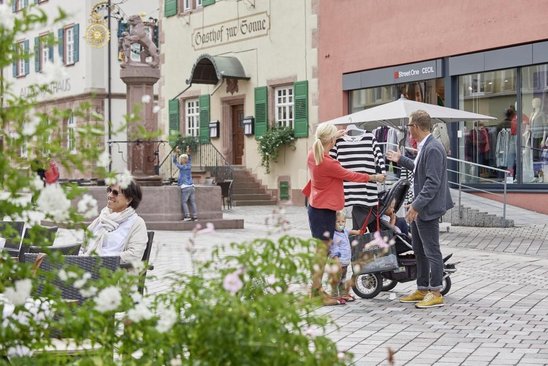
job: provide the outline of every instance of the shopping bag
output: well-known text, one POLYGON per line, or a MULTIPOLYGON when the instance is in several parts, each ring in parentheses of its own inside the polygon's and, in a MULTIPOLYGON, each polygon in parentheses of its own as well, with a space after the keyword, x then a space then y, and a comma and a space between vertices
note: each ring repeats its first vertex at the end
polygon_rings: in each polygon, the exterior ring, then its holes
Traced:
MULTIPOLYGON (((354 271, 358 273, 367 273, 391 271, 398 268, 397 255, 396 249, 394 245, 381 246, 374 244, 374 234, 370 233, 366 233, 364 234, 350 237, 352 251, 352 255, 351 259, 354 271)), ((380 233, 381 237, 387 242, 391 241, 393 235, 393 231, 387 230, 380 233)))

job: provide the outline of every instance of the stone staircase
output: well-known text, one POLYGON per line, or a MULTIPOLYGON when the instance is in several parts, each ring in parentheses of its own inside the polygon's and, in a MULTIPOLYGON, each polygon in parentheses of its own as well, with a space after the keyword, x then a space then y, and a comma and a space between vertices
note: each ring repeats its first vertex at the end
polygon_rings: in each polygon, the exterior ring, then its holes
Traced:
POLYGON ((509 219, 504 219, 498 215, 492 214, 475 209, 463 206, 460 211, 458 206, 455 206, 442 217, 442 222, 448 222, 452 225, 458 226, 479 227, 514 227, 514 221, 509 219))
POLYGON ((241 166, 233 166, 234 176, 234 181, 232 187, 232 205, 237 206, 272 205, 277 203, 276 199, 272 196, 250 171, 241 166))

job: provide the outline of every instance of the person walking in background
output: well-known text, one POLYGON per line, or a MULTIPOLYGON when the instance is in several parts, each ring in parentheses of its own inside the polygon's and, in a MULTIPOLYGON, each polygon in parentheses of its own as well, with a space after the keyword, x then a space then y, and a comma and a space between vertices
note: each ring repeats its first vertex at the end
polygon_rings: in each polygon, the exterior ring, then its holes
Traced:
POLYGON ((183 213, 183 221, 197 220, 197 211, 195 199, 195 188, 192 180, 191 165, 192 162, 190 146, 187 146, 185 154, 180 154, 180 150, 177 146, 173 158, 173 162, 179 170, 178 184, 181 189, 181 205, 183 213))
POLYGON ((418 156, 413 160, 404 156, 398 151, 391 151, 387 152, 387 158, 414 172, 414 201, 407 207, 406 220, 411 224, 412 244, 417 263, 417 290, 411 294, 400 298, 400 302, 407 302, 416 303, 416 308, 424 308, 439 307, 444 305, 444 299, 440 292, 443 278, 443 262, 439 240, 439 218, 449 209, 454 206, 449 191, 447 173, 447 157, 443 145, 430 134, 432 126, 431 118, 427 112, 419 110, 410 115, 408 127, 411 135, 418 143, 418 156))
POLYGON ((321 288, 321 284, 328 251, 335 230, 336 212, 344 208, 344 200, 343 181, 370 182, 384 182, 385 176, 381 174, 370 174, 353 172, 342 167, 340 163, 329 156, 329 152, 333 147, 337 138, 343 135, 345 130, 339 130, 331 123, 320 123, 317 128, 313 145, 308 154, 307 163, 311 179, 303 189, 303 194, 308 197, 308 217, 312 236, 320 240, 316 249, 316 258, 312 275, 312 296, 321 297, 324 305, 335 305, 344 303, 325 294, 321 288))
POLYGON ((344 211, 337 211, 336 216, 336 227, 334 233, 333 242, 330 247, 329 252, 329 257, 335 260, 339 268, 337 275, 334 279, 333 283, 331 296, 349 302, 355 301, 355 298, 349 293, 350 285, 346 283, 347 269, 351 262, 351 246, 349 238, 349 235, 359 235, 361 230, 348 230, 346 227, 346 215, 344 211))
POLYGON ((58 182, 60 175, 57 165, 53 159, 50 159, 48 168, 44 173, 44 180, 46 184, 54 184, 58 182))

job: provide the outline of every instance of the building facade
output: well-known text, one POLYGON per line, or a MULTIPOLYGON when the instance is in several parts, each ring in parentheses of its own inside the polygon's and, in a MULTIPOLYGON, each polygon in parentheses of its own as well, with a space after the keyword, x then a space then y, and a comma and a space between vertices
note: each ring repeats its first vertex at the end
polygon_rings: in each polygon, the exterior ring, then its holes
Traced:
POLYGON ((306 155, 310 145, 310 135, 317 120, 317 22, 316 1, 268 0, 225 1, 199 0, 163 0, 160 40, 162 53, 160 102, 163 107, 162 121, 170 121, 166 126, 166 135, 196 136, 203 144, 211 143, 229 164, 242 166, 249 170, 271 191, 277 192, 281 184, 289 188, 287 200, 304 200, 299 192, 307 180, 306 155), (282 147, 277 161, 271 164, 269 173, 261 164, 261 155, 258 151, 258 143, 266 133, 276 127, 291 127, 296 137, 294 148, 282 147))
MULTIPOLYGON (((120 78, 119 44, 118 37, 123 30, 127 30, 125 24, 130 15, 140 14, 151 26, 158 17, 158 3, 142 0, 121 2, 117 6, 112 6, 109 18, 108 1, 14 0, 11 4, 13 11, 21 17, 26 12, 44 11, 50 20, 58 15, 58 8, 62 9, 68 16, 60 23, 28 32, 17 41, 16 47, 31 57, 27 60, 14 63, 9 70, 3 70, 6 81, 12 84, 12 90, 23 97, 29 93, 29 87, 38 82, 48 62, 63 65, 64 77, 50 84, 48 93, 40 94, 38 108, 47 112, 57 108, 63 110, 76 110, 85 103, 90 105, 90 112, 85 116, 73 114, 65 118, 58 132, 66 148, 70 151, 76 149, 78 145, 76 129, 83 124, 96 124, 104 129, 104 139, 105 149, 111 151, 112 171, 123 171, 127 166, 127 132, 125 128, 126 102, 126 86, 120 78), (93 41, 88 41, 93 35, 89 27, 92 23, 92 15, 96 15, 102 25, 94 30, 100 32, 93 41), (102 42, 107 32, 109 19, 110 19, 110 42, 102 42)), ((61 172, 61 179, 93 178, 90 172, 61 172)))
POLYGON ((525 4, 508 1, 487 0, 479 2, 468 0, 452 2, 402 0, 385 2, 350 0, 345 2, 319 1, 319 44, 318 48, 319 108, 319 120, 326 120, 395 100, 402 95, 409 99, 446 106, 496 117, 494 121, 474 121, 455 123, 448 126, 451 143, 451 157, 467 162, 483 165, 490 168, 460 163, 454 168, 467 174, 461 179, 466 183, 490 189, 500 188, 501 173, 493 168, 508 171, 508 189, 514 191, 545 191, 548 187, 548 123, 546 118, 548 111, 548 21, 543 11, 548 7, 548 1, 540 0, 525 4))

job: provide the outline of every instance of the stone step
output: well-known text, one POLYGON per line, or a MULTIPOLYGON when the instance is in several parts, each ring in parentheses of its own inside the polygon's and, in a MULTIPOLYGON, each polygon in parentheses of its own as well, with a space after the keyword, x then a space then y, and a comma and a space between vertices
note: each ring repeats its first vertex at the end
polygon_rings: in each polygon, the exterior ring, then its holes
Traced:
POLYGON ((458 207, 454 207, 445 214, 442 219, 445 222, 449 222, 454 225, 460 226, 481 227, 513 227, 514 223, 513 220, 504 219, 500 216, 483 212, 477 209, 463 206, 460 211, 458 207))
POLYGON ((273 199, 269 194, 263 193, 247 193, 239 194, 233 193, 232 197, 233 201, 237 200, 240 201, 255 200, 253 201, 260 200, 269 200, 273 199))
POLYGON ((161 230, 184 231, 191 231, 195 229, 197 224, 200 224, 204 229, 208 223, 212 223, 216 229, 244 229, 244 219, 199 219, 196 221, 146 221, 147 230, 161 230))
POLYGON ((233 200, 233 205, 238 207, 245 206, 259 206, 272 205, 276 205, 276 200, 272 199, 270 201, 264 200, 233 200))

